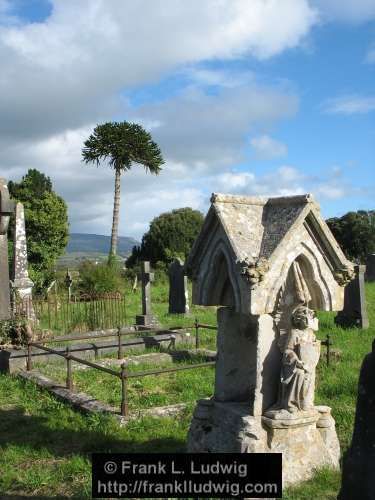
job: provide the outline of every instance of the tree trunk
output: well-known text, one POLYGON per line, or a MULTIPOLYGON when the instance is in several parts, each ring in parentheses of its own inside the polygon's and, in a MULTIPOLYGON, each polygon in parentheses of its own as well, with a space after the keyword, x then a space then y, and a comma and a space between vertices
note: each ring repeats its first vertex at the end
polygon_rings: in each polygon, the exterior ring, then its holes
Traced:
POLYGON ((119 217, 120 201, 120 180, 121 172, 119 169, 115 169, 115 186, 114 199, 113 216, 112 227, 111 240, 110 253, 109 257, 116 256, 117 252, 118 232, 119 217))

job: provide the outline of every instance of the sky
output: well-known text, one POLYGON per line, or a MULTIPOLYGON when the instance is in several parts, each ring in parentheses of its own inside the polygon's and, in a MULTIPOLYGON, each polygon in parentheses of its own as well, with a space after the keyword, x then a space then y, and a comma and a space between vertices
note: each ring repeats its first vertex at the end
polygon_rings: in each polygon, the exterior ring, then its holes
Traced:
POLYGON ((121 206, 119 234, 140 239, 154 217, 165 211, 188 206, 206 213, 212 192, 248 195, 275 196, 312 193, 319 203, 324 217, 340 216, 351 210, 375 209, 375 0, 136 0, 0 0, 0 176, 17 181, 32 167, 51 177, 55 189, 68 203, 71 232, 110 234, 112 218, 114 174, 107 165, 87 166, 81 160, 82 145, 97 124, 115 120, 142 123, 160 147, 166 161, 159 176, 147 174, 142 166, 136 165, 122 176, 121 206))

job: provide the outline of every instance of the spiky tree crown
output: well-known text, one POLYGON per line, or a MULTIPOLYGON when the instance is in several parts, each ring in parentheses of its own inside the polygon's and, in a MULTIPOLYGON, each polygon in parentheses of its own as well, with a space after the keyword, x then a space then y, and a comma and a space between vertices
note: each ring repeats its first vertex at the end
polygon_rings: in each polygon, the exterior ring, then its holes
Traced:
POLYGON ((96 126, 93 132, 85 142, 82 151, 82 158, 85 163, 94 163, 98 166, 102 161, 107 160, 110 166, 117 170, 130 170, 132 162, 141 164, 152 173, 158 174, 164 161, 159 147, 152 139, 151 134, 146 131, 140 124, 125 122, 109 122, 96 126))

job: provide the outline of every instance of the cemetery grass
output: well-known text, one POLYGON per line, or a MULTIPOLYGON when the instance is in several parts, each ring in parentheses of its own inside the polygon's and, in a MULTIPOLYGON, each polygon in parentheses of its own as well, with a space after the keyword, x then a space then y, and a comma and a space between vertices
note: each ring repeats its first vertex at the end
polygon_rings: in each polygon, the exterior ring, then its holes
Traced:
MULTIPOLYGON (((130 404, 147 407, 174 402, 188 401, 188 409, 179 417, 156 419, 149 417, 134 421, 124 428, 120 428, 111 416, 87 416, 73 410, 44 391, 39 390, 31 383, 10 376, 0 375, 0 497, 15 496, 90 498, 91 467, 90 458, 92 452, 184 452, 194 399, 210 394, 213 382, 213 369, 205 369, 180 372, 181 379, 170 395, 168 389, 177 374, 142 378, 142 393, 134 387, 129 399, 130 404), (179 390, 183 391, 180 399, 175 398, 179 390), (161 392, 155 391, 160 385, 164 388, 161 392), (164 386, 163 377, 170 381, 164 386), (191 389, 182 386, 191 384, 191 389), (184 379, 191 376, 193 380, 184 379)), ((331 361, 331 366, 327 368, 324 362, 320 363, 317 376, 316 404, 326 404, 331 405, 342 450, 346 450, 352 435, 359 369, 364 355, 371 351, 371 343, 375 335, 375 283, 366 285, 369 319, 372 326, 366 331, 339 328, 334 325, 332 315, 327 313, 320 314, 320 338, 324 339, 329 332, 335 348, 341 350, 341 361, 331 361)), ((336 500, 340 485, 340 472, 321 470, 310 481, 284 491, 283 498, 289 500, 336 500)), ((99 399, 111 397, 116 405, 119 401, 116 389, 106 390, 107 383, 120 383, 114 377, 104 380, 97 380, 92 370, 83 370, 74 374, 74 380, 92 388, 99 399)), ((163 325, 175 326, 194 322, 195 310, 191 319, 167 315, 166 287, 160 285, 153 288, 153 308, 163 325)), ((199 320, 204 323, 216 324, 215 311, 211 308, 197 308, 199 320)), ((215 332, 202 331, 202 343, 204 347, 215 348, 215 332)), ((138 313, 139 298, 134 294, 134 305, 129 308, 132 314, 138 313)), ((145 369, 145 365, 138 365, 134 370, 145 369)), ((326 350, 322 346, 322 359, 326 350)))

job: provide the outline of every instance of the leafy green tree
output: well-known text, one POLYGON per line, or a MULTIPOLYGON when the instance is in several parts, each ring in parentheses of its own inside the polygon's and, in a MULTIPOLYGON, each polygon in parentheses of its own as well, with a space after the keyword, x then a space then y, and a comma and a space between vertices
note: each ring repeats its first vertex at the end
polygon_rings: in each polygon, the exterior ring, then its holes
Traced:
POLYGON ((134 247, 131 255, 127 261, 127 266, 131 267, 141 260, 150 260, 154 265, 158 262, 168 263, 176 257, 180 257, 186 259, 199 232, 203 223, 203 213, 188 207, 173 210, 170 212, 164 213, 153 219, 148 232, 143 235, 141 247, 134 247))
POLYGON ((152 139, 151 135, 140 125, 123 121, 125 122, 109 122, 96 126, 93 132, 85 142, 82 151, 82 156, 83 160, 86 164, 93 163, 98 166, 102 161, 107 161, 110 167, 115 170, 115 182, 113 215, 111 239, 110 254, 110 259, 117 254, 117 247, 120 201, 120 185, 121 173, 130 169, 134 163, 142 165, 146 170, 153 174, 158 174, 164 161, 159 147, 152 139))
POLYGON ((349 212, 339 218, 331 218, 326 221, 345 254, 351 260, 364 263, 368 254, 375 252, 375 211, 358 211, 356 212, 349 212))
POLYGON ((25 211, 25 221, 27 238, 28 258, 30 269, 30 275, 36 286, 36 290, 40 292, 48 283, 52 279, 56 260, 64 251, 68 241, 68 222, 67 207, 65 201, 53 191, 51 179, 35 169, 30 169, 19 183, 10 181, 8 185, 11 198, 23 203, 25 211))

